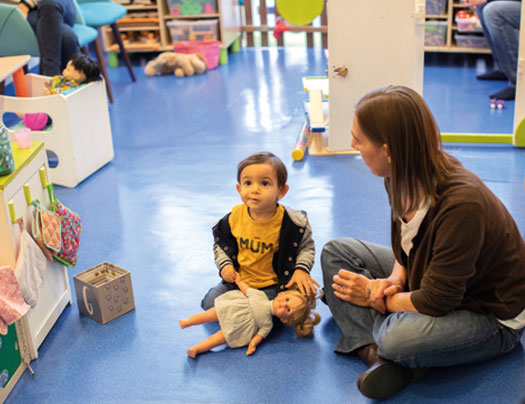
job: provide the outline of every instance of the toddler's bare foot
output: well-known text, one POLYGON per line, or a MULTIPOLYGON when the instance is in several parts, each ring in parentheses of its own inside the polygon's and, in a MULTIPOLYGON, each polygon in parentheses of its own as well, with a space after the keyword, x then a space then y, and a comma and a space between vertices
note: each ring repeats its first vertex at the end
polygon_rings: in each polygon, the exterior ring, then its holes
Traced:
POLYGON ((187 326, 187 321, 185 320, 179 320, 179 324, 181 329, 183 329, 187 327, 188 325, 187 326))
POLYGON ((197 354, 197 349, 193 347, 192 347, 187 350, 187 352, 188 356, 192 358, 195 358, 197 354))

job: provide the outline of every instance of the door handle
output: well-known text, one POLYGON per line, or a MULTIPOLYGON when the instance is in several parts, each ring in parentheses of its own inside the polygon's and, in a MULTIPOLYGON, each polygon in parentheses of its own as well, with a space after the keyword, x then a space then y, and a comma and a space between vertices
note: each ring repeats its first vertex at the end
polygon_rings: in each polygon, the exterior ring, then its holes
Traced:
POLYGON ((334 73, 344 78, 346 77, 348 73, 348 68, 345 66, 341 66, 343 67, 338 67, 334 69, 334 73))

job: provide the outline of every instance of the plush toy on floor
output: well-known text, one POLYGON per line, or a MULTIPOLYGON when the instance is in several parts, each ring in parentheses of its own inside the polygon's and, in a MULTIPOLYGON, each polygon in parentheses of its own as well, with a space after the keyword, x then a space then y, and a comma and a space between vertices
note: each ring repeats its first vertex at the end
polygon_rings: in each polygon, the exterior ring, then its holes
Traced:
POLYGON ((148 76, 153 76, 158 73, 163 74, 173 74, 178 77, 191 76, 195 74, 203 74, 207 69, 206 61, 200 54, 186 54, 171 52, 162 52, 157 58, 150 61, 146 64, 145 73, 148 76))

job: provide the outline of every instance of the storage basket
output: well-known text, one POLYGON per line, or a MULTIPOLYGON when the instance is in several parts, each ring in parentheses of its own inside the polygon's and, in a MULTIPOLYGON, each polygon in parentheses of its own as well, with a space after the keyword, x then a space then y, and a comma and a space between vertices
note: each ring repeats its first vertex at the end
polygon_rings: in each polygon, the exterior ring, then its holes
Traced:
POLYGON ((168 5, 170 13, 175 16, 186 15, 213 14, 217 13, 217 4, 216 0, 168 0, 168 5))
POLYGON ((445 14, 446 8, 446 0, 426 0, 426 11, 425 11, 427 15, 441 15, 445 14))
POLYGON ((489 44, 484 36, 472 35, 467 35, 455 34, 455 38, 457 47, 464 48, 474 48, 478 49, 489 48, 489 44))
POLYGON ((134 309, 135 306, 130 273, 122 268, 107 262, 104 262, 98 265, 78 274, 73 277, 79 311, 82 314, 104 324, 134 309))
POLYGON ((188 54, 194 54, 192 53, 200 54, 206 61, 208 70, 213 69, 217 67, 219 63, 220 47, 220 41, 177 41, 179 42, 174 42, 173 46, 174 52, 188 54))
POLYGON ((446 21, 427 21, 425 24, 425 33, 424 46, 444 46, 446 41, 447 23, 446 21))
POLYGON ((478 17, 476 15, 470 16, 472 17, 461 18, 457 15, 456 14, 455 20, 457 24, 458 30, 460 32, 482 32, 482 27, 478 17))
POLYGON ((168 21, 167 24, 173 42, 180 41, 214 41, 218 39, 218 19, 209 19, 207 20, 202 20, 184 21, 180 20, 168 21))

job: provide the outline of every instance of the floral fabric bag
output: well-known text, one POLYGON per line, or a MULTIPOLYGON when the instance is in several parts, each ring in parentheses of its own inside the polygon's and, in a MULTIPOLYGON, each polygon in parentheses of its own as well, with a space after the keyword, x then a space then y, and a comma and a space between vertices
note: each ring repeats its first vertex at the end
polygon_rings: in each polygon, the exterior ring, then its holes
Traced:
POLYGON ((60 250, 53 258, 56 260, 67 266, 76 266, 78 253, 81 229, 81 220, 78 214, 77 214, 62 204, 55 196, 52 184, 48 184, 48 190, 51 203, 51 210, 61 218, 61 238, 62 246, 60 250))
POLYGON ((52 262, 52 257, 58 253, 61 249, 61 218, 56 214, 41 206, 40 201, 36 198, 32 203, 34 207, 32 225, 32 235, 35 240, 48 260, 52 262))

